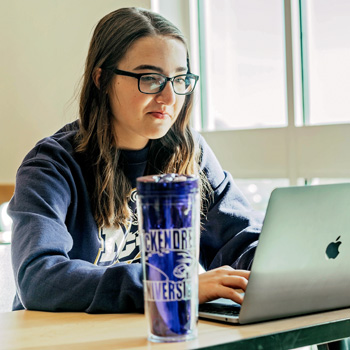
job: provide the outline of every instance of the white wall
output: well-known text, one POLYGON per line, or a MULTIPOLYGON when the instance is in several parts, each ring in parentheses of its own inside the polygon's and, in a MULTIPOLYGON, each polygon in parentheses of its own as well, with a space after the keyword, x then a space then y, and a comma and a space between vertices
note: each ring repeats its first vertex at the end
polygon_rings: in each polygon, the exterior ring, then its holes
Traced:
POLYGON ((74 98, 82 74, 89 43, 94 27, 101 18, 108 13, 120 7, 133 6, 151 8, 151 0, 11 0, 9 1, 0 1, 0 31, 1 35, 0 58, 0 183, 14 183, 16 171, 26 153, 31 149, 38 140, 53 133, 63 125, 77 118, 77 104, 74 98))

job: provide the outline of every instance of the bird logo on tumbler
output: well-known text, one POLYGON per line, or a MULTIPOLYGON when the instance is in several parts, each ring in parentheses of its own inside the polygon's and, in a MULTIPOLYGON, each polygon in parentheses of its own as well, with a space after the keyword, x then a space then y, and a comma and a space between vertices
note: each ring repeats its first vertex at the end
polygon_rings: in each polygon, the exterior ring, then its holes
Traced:
POLYGON ((149 326, 149 339, 153 341, 180 341, 195 338, 197 331, 198 307, 198 264, 199 238, 199 209, 198 178, 194 176, 172 174, 138 177, 138 198, 139 230, 141 234, 141 241, 144 287, 145 311, 149 326))

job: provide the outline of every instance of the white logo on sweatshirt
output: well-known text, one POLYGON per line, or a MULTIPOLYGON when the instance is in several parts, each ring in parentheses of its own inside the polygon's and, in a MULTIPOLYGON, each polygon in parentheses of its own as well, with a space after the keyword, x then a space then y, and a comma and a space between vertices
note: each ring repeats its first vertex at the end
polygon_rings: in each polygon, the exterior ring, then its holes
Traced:
POLYGON ((140 240, 138 230, 138 223, 136 209, 136 189, 133 189, 130 197, 131 199, 129 204, 130 208, 133 213, 131 220, 127 225, 123 225, 119 228, 114 227, 106 228, 101 228, 99 231, 99 238, 101 245, 97 256, 95 260, 95 265, 105 266, 109 266, 119 262, 123 262, 132 263, 140 260, 140 240))

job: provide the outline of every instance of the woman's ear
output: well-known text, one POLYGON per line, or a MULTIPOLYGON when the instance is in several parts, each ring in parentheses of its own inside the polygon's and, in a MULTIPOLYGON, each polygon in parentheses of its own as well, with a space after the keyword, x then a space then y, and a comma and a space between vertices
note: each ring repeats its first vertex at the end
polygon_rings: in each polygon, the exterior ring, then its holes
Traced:
POLYGON ((93 73, 92 76, 94 82, 97 88, 100 89, 100 79, 102 71, 102 69, 100 68, 96 68, 93 73))

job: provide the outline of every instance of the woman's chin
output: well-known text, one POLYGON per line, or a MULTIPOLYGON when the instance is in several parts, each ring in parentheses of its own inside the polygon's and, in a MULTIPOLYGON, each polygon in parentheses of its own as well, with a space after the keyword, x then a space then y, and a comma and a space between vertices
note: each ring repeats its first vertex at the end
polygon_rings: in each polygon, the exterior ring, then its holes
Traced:
POLYGON ((169 127, 170 128, 166 128, 159 130, 158 130, 155 132, 149 133, 148 137, 150 140, 154 140, 159 139, 165 136, 169 130, 171 128, 169 127))

